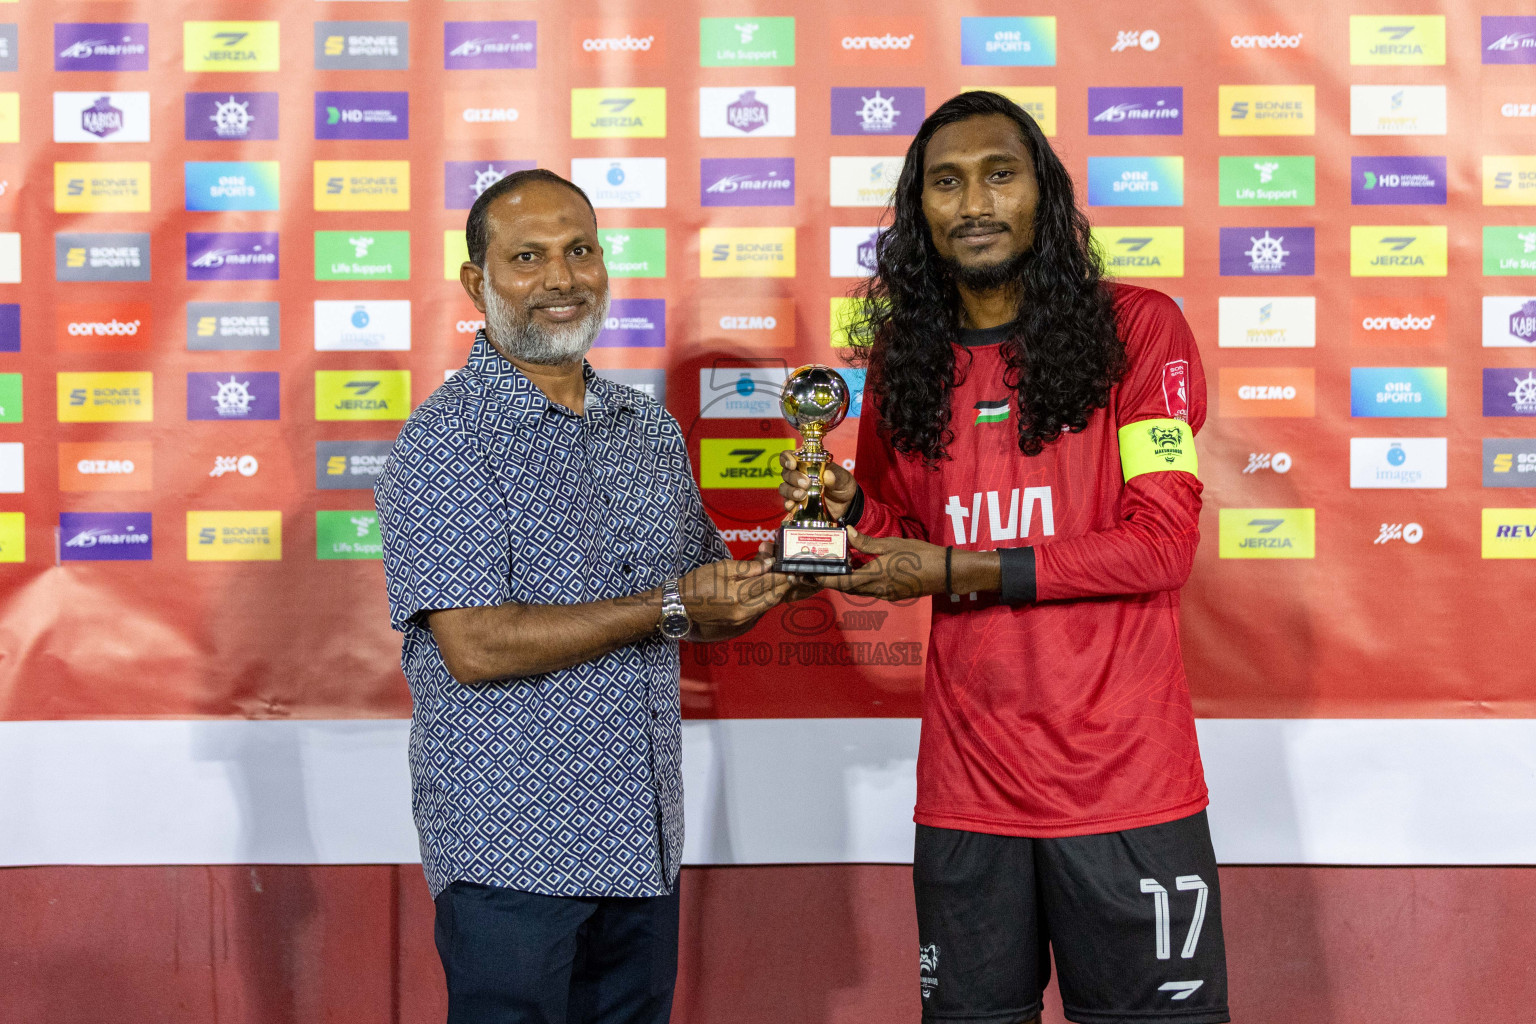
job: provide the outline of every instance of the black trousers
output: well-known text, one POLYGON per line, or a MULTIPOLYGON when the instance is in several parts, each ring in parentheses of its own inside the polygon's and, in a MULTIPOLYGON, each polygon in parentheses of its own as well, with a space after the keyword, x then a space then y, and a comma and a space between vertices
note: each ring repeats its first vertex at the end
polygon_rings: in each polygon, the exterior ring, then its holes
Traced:
POLYGON ((604 897, 555 897, 457 881, 436 898, 435 939, 445 972, 449 999, 448 1024, 668 1024, 678 963, 679 894, 644 898, 604 897))

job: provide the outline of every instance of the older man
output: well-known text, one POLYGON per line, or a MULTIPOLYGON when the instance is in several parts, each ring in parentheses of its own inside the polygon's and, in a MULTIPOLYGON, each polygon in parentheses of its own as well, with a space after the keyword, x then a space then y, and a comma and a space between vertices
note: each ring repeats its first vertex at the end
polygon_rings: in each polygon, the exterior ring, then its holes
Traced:
POLYGON ((486 320, 464 367, 411 414, 376 489, 393 626, 404 633, 402 662, 415 702, 410 750, 414 808, 427 878, 437 906, 436 937, 448 984, 450 1023, 645 1024, 668 1021, 676 973, 679 863, 682 847, 678 639, 709 641, 737 636, 786 593, 791 581, 766 571, 766 562, 734 562, 701 505, 678 424, 654 399, 597 376, 583 358, 604 324, 608 307, 607 279, 593 209, 580 188, 545 170, 513 173, 485 191, 470 211, 461 284, 486 320))

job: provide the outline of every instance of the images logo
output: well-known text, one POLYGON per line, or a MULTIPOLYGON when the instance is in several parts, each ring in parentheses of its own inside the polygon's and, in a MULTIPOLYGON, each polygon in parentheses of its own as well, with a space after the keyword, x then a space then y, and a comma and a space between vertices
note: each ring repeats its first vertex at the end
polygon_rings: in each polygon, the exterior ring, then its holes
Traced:
POLYGON ((795 340, 795 306, 792 298, 742 296, 733 298, 701 299, 699 313, 699 329, 701 336, 711 342, 718 340, 722 345, 734 345, 748 350, 791 347, 795 340))
POLYGON ((330 161, 316 160, 314 164, 313 198, 315 211, 340 211, 361 210, 384 211, 406 211, 410 209, 410 163, 404 160, 330 161))
POLYGON ((444 68, 451 70, 474 69, 533 69, 537 63, 537 23, 533 21, 484 21, 480 22, 447 22, 444 26, 444 68))
POLYGON ((113 513, 81 513, 61 512, 60 516, 59 558, 65 561, 142 560, 152 560, 152 514, 147 512, 113 513))
POLYGON ((315 371, 315 414, 318 421, 368 420, 405 420, 410 409, 410 370, 380 371, 315 371))
POLYGON ((700 419, 772 419, 780 415, 779 402, 789 367, 780 361, 764 361, 767 365, 746 365, 714 366, 699 370, 700 392, 700 419))
POLYGON ((56 334, 55 338, 56 348, 61 351, 93 352, 104 351, 142 351, 148 347, 152 334, 152 307, 148 302, 63 303, 55 307, 56 334))
POLYGON ((923 64, 926 53, 925 41, 922 33, 925 24, 920 18, 882 17, 877 20, 861 17, 836 17, 831 20, 828 39, 831 63, 847 66, 902 66, 923 64))
POLYGON ((1536 205, 1536 158, 1524 156, 1483 156, 1483 205, 1536 205))
POLYGON ((1484 368, 1483 373, 1483 416, 1488 417, 1517 417, 1536 416, 1536 368, 1484 368))
POLYGON ((1445 135, 1447 120, 1446 88, 1442 85, 1351 85, 1351 134, 1360 136, 1381 135, 1445 135))
POLYGON ((406 140, 409 136, 409 92, 320 91, 314 95, 314 137, 318 140, 406 140))
POLYGON ((1350 61, 1352 65, 1442 65, 1446 63, 1445 18, 1440 15, 1350 15, 1350 61))
POLYGON ((701 228, 700 233, 700 275, 704 277, 794 277, 796 264, 795 229, 791 227, 770 228, 701 228))
POLYGON ((666 334, 665 326, 666 304, 664 299, 615 298, 611 300, 609 312, 602 331, 594 343, 595 347, 632 347, 659 348, 665 346, 666 334))
POLYGON ((700 442, 700 487, 706 489, 748 488, 755 489, 775 489, 778 485, 780 474, 779 453, 795 448, 797 442, 784 438, 760 437, 756 438, 703 438, 700 442))
POLYGON ((1351 276, 1445 276, 1447 272, 1447 229, 1444 225, 1374 226, 1355 225, 1351 227, 1351 276))
POLYGON ((1394 418, 1438 418, 1446 416, 1447 388, 1447 372, 1445 367, 1357 367, 1351 369, 1351 416, 1363 418, 1379 417, 1394 418))
POLYGON ((1095 226, 1092 233, 1093 240, 1103 254, 1107 273, 1119 277, 1182 277, 1184 272, 1184 229, 1180 227, 1121 227, 1095 226))
POLYGON ((385 466, 392 442, 388 441, 318 441, 315 447, 316 477, 316 489, 371 489, 385 466))
POLYGON ((1447 196, 1445 157, 1351 157, 1351 204, 1356 205, 1445 205, 1447 196))
POLYGON ((637 228, 605 229, 599 228, 599 244, 604 248, 604 262, 610 277, 633 277, 660 278, 666 276, 666 228, 637 228))
POLYGON ((1311 85, 1223 85, 1218 87, 1218 133, 1222 136, 1289 136, 1314 135, 1316 130, 1316 110, 1315 87, 1311 85))
POLYGON ((1536 558, 1536 508, 1484 508, 1482 512, 1482 558, 1489 559, 1536 558))
POLYGON ((444 208, 450 210, 467 210, 485 189, 507 175, 518 170, 531 169, 536 165, 532 160, 512 161, 450 161, 445 163, 445 189, 444 208))
POLYGON ((746 88, 718 88, 706 87, 699 90, 701 137, 794 137, 796 130, 796 90, 789 86, 746 88))
POLYGON ((189 232, 186 236, 187 280, 192 281, 229 280, 277 280, 279 276, 279 235, 275 232, 189 232))
POLYGON ((1483 275, 1488 276, 1507 276, 1536 274, 1536 227, 1506 226, 1484 226, 1483 231, 1483 275))
POLYGON ((58 447, 59 489, 66 492, 90 492, 99 491, 126 492, 151 490, 153 477, 153 448, 150 442, 113 441, 113 442, 60 443, 58 447))
POLYGON ((279 163, 275 161, 256 162, 187 162, 184 166, 186 210, 194 211, 263 211, 279 209, 279 163))
POLYGON ((276 561, 282 558, 282 520, 280 511, 188 511, 186 515, 187 561, 276 561))
POLYGON ((1484 487, 1536 487, 1536 439, 1496 438, 1484 438, 1483 443, 1483 469, 1482 482, 1484 487))
POLYGON ((280 304, 276 302, 189 302, 186 307, 186 327, 187 349, 194 351, 272 351, 280 348, 280 304))
POLYGON ((1312 276, 1314 272, 1314 229, 1310 227, 1235 227, 1220 229, 1220 274, 1224 276, 1312 276))
POLYGON ((1536 64, 1536 17, 1526 16, 1482 16, 1481 21, 1482 64, 1536 64))
POLYGON ((1521 348, 1536 347, 1536 297, 1524 296, 1484 296, 1482 300, 1482 325, 1483 347, 1498 347, 1521 348))
POLYGON ((572 121, 572 138, 664 138, 666 134, 666 89, 661 87, 641 88, 578 88, 571 91, 572 121))
POLYGON ((410 280, 410 233, 406 231, 316 231, 315 236, 315 281, 349 280, 410 280))
POLYGON ((229 92, 207 93, 185 93, 184 106, 184 137, 189 141, 274 140, 278 139, 278 92, 229 92))
POLYGON ((1220 415, 1224 418, 1309 418, 1315 416, 1316 393, 1315 372, 1312 368, 1270 368, 1224 367, 1219 370, 1219 391, 1220 415))
POLYGON ((56 280, 63 282, 126 281, 150 281, 150 257, 149 236, 148 232, 131 232, 115 233, 93 232, 86 233, 60 232, 55 235, 55 257, 56 280))
POLYGON ((1267 558, 1310 559, 1315 557, 1315 510, 1310 508, 1227 508, 1219 510, 1219 558, 1267 558))
POLYGON ((276 420, 280 418, 280 388, 278 372, 189 372, 187 376, 187 420, 276 420))
POLYGON ((1019 66, 1054 66, 1056 62, 1056 44, 1057 26, 1055 17, 961 17, 961 65, 1019 66))
POLYGON ((406 70, 409 66, 409 23, 402 21, 376 22, 342 21, 319 21, 314 24, 314 65, 317 70, 406 70))
POLYGON ((920 87, 892 87, 864 88, 832 87, 831 123, 833 135, 914 135, 925 114, 925 90, 920 87))
POLYGON ((53 140, 62 143, 150 142, 150 105, 148 92, 54 92, 53 97, 53 140))
POLYGON ((54 206, 57 213, 92 212, 150 212, 150 164, 146 162, 96 163, 61 163, 54 163, 54 206))
POLYGON ((1088 161, 1088 192, 1090 205, 1117 206, 1183 206, 1184 161, 1182 157, 1090 157, 1088 161))
POLYGON ((571 180, 584 190, 595 208, 662 208, 666 207, 667 191, 666 157, 627 157, 623 158, 574 158, 571 162, 571 180))
POLYGON ((1370 347, 1414 347, 1439 344, 1445 341, 1445 300, 1443 296, 1426 295, 1405 297, 1397 296, 1380 296, 1357 293, 1351 301, 1352 344, 1370 347))
POLYGON ((1219 157, 1219 206, 1310 206, 1315 204, 1315 158, 1310 156, 1259 156, 1255 157, 1219 157))
POLYGON ((317 300, 314 304, 314 347, 316 351, 408 351, 411 347, 411 300, 317 300))
POLYGON ((183 23, 184 70, 190 72, 262 72, 279 70, 279 21, 188 21, 183 23))
POLYGON ((873 157, 846 157, 832 156, 830 160, 830 205, 836 207, 883 207, 889 203, 905 159, 899 156, 873 157))
POLYGON ((1089 87, 1089 135, 1183 135, 1183 87, 1089 87))
POLYGON ((145 71, 149 70, 148 51, 148 23, 54 23, 54 71, 145 71))
POLYGON ((795 62, 795 19, 791 17, 749 17, 745 18, 700 18, 700 67, 740 67, 793 66, 795 62))
POLYGON ((1311 348, 1316 346, 1316 299, 1310 296, 1270 296, 1250 297, 1220 296, 1219 301, 1219 348, 1311 348))
POLYGON ((57 416, 58 422, 151 422, 153 418, 153 372, 61 372, 56 375, 57 416))
POLYGON ((793 206, 795 202, 795 158, 780 158, 703 158, 700 167, 700 205, 705 206, 793 206))
POLYGON ((1356 437, 1350 439, 1350 487, 1357 489, 1407 488, 1430 489, 1447 488, 1447 438, 1368 438, 1356 437))

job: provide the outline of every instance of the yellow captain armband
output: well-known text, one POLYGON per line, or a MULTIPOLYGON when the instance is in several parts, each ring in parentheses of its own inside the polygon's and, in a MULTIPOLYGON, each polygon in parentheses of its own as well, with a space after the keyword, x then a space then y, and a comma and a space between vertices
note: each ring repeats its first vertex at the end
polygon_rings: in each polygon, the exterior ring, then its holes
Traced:
POLYGON ((1146 473, 1165 471, 1181 471, 1198 476, 1198 464, 1193 432, 1189 424, 1177 419, 1148 419, 1133 423, 1119 429, 1118 436, 1124 481, 1146 473))

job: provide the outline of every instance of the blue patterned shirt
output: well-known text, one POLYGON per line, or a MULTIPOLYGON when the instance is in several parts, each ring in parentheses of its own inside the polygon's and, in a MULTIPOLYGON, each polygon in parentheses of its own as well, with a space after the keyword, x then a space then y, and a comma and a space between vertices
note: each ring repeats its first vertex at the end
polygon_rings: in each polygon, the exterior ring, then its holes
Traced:
POLYGON ((402 430, 376 487, 392 625, 404 633, 402 663, 414 699, 410 747, 414 813, 429 887, 435 896, 456 879, 559 896, 650 896, 672 890, 683 845, 678 645, 657 634, 578 666, 530 677, 468 687, 452 679, 423 614, 431 610, 504 604, 581 604, 642 592, 730 554, 700 501, 682 435, 674 419, 651 397, 598 376, 587 365, 584 415, 555 404, 491 347, 481 331, 465 366, 414 411, 402 430))

